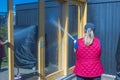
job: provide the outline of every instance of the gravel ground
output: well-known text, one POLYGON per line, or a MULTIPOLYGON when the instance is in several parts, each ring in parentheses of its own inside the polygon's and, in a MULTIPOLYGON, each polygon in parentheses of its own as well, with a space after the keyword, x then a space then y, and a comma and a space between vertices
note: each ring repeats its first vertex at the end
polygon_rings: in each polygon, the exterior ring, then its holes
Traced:
MULTIPOLYGON (((29 69, 24 69, 20 68, 19 71, 21 72, 19 72, 22 77, 22 80, 37 80, 37 72, 35 70, 29 69)), ((5 67, 1 69, 0 72, 0 80, 8 80, 8 67, 5 67)), ((15 71, 14 73, 16 76, 17 72, 17 68, 14 68, 14 72, 15 71)))

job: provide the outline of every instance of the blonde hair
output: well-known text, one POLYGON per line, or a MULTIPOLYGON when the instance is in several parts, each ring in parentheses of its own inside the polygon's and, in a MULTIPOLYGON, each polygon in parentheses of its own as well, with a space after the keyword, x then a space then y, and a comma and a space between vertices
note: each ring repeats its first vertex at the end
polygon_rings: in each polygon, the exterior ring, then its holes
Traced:
POLYGON ((86 46, 88 46, 92 44, 93 43, 94 35, 93 30, 90 28, 88 28, 85 34, 84 38, 84 42, 86 46))

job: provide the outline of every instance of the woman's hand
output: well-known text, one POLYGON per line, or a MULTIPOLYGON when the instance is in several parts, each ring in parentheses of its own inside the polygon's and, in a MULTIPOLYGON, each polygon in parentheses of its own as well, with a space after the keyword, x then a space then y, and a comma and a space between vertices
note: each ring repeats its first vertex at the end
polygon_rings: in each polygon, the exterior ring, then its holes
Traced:
POLYGON ((74 52, 76 52, 76 42, 78 41, 74 40, 74 52))
POLYGON ((74 44, 78 41, 74 40, 74 44))
POLYGON ((8 42, 8 40, 5 40, 6 45, 8 42))

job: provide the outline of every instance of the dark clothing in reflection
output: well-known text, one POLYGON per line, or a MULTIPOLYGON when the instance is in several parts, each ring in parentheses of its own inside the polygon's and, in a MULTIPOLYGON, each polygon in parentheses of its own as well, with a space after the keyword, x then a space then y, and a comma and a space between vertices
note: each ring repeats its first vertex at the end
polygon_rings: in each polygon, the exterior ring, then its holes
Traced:
POLYGON ((120 72, 120 34, 119 32, 118 44, 117 45, 117 49, 115 57, 116 61, 116 68, 117 72, 120 72))
MULTIPOLYGON (((49 60, 48 62, 49 59, 48 58, 49 54, 48 56, 46 49, 45 52, 45 67, 47 67, 49 63, 49 60)), ((45 47, 47 48, 48 47, 47 34, 45 34, 45 47)))

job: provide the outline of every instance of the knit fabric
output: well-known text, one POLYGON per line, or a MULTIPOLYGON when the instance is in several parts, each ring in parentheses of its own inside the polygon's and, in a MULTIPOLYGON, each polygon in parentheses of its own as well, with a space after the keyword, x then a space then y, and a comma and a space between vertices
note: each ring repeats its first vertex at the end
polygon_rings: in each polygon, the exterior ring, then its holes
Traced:
POLYGON ((91 78, 91 77, 95 77, 102 76, 100 75, 104 73, 104 72, 100 59, 101 51, 100 42, 98 38, 94 38, 94 39, 93 43, 89 46, 86 46, 84 43, 83 38, 82 38, 78 40, 78 48, 76 52, 76 62, 75 67, 73 72, 75 72, 73 73, 79 76, 91 78))

